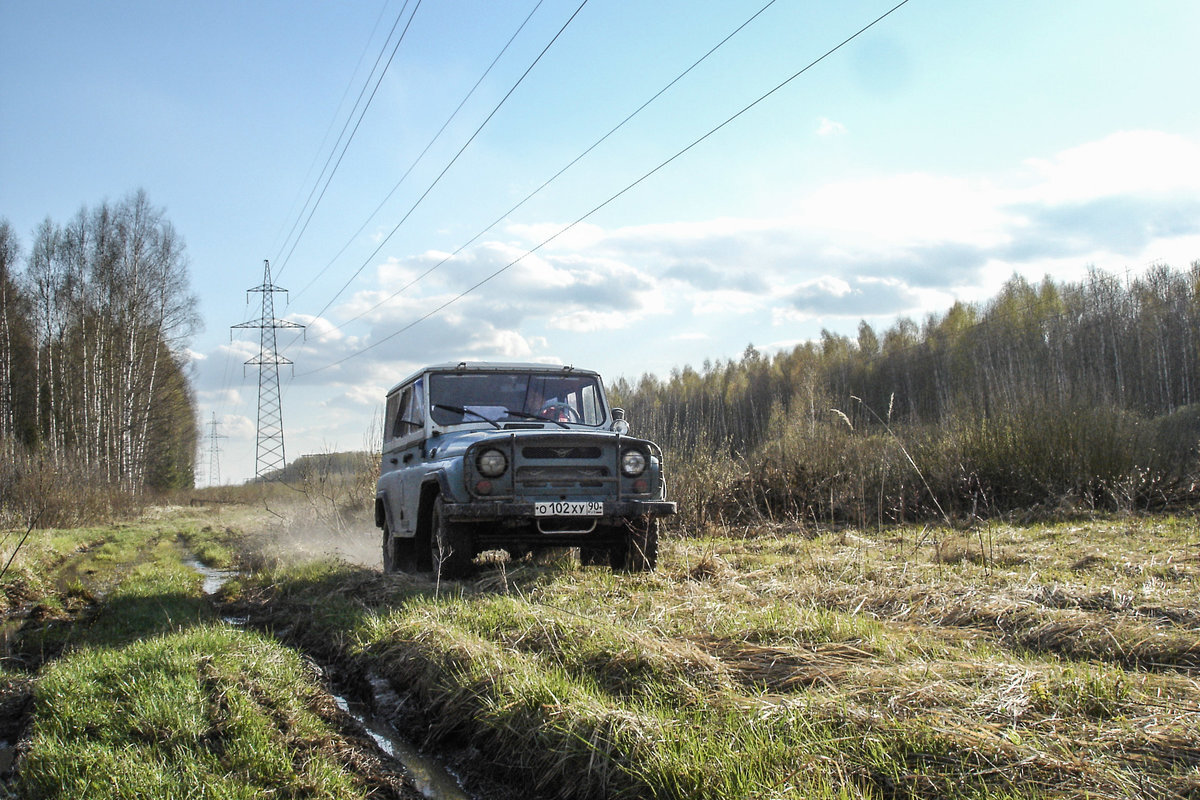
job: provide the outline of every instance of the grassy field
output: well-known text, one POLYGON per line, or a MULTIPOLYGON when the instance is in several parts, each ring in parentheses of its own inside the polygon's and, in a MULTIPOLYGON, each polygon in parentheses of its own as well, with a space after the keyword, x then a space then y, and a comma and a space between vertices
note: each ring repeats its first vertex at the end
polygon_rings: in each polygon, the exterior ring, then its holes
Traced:
POLYGON ((1001 525, 968 532, 900 528, 879 534, 847 530, 828 533, 763 528, 670 539, 655 574, 630 576, 560 561, 492 566, 472 582, 445 586, 327 561, 280 566, 246 580, 241 606, 259 624, 280 632, 290 643, 353 672, 375 672, 410 694, 430 746, 472 747, 499 770, 557 797, 738 797, 1076 797, 1115 798, 1200 797, 1200 607, 1197 582, 1200 533, 1194 520, 1158 518, 1018 527, 1001 525))
MULTIPOLYGON (((16 789, 31 797, 79 797, 80 775, 118 774, 146 786, 165 781, 188 796, 249 797, 270 787, 289 797, 363 796, 383 770, 356 771, 347 739, 307 663, 312 658, 351 684, 386 678, 405 701, 392 711, 423 746, 545 797, 772 798, 1200 798, 1200 527, 1193 518, 1128 518, 1024 526, 997 524, 964 531, 923 528, 817 531, 764 526, 666 538, 657 573, 622 576, 566 558, 484 565, 475 580, 440 584, 334 558, 275 558, 261 539, 175 520, 166 526, 54 533, 22 556, 21 591, 45 597, 45 622, 27 625, 4 664, 8 696, 33 695, 16 789), (163 554, 167 547, 239 563, 245 572, 222 591, 223 613, 248 617, 253 632, 230 630, 199 597, 198 578, 163 554), (81 573, 71 559, 112 548, 122 579, 99 598, 95 588, 36 576, 81 573)), ((93 785, 91 796, 172 796, 171 792, 106 793, 93 785)))
POLYGON ((227 565, 241 534, 232 528, 218 530, 177 513, 161 520, 103 528, 43 532, 31 538, 0 585, 5 621, 0 682, 0 740, 20 740, 16 770, 0 783, 0 797, 47 798, 102 798, 419 797, 352 726, 321 685, 310 661, 271 638, 224 624, 201 591, 201 575, 185 561, 196 557, 213 566, 227 565))

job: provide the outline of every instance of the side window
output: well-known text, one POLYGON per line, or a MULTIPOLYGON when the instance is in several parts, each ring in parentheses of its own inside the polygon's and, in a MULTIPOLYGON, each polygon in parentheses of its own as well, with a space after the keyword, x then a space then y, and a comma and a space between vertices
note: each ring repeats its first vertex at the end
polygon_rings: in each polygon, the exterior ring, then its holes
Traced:
POLYGON ((383 424, 385 440, 390 441, 394 436, 393 430, 399 407, 399 393, 394 393, 387 396, 386 401, 383 424))
POLYGON ((391 439, 400 438, 408 434, 408 427, 405 420, 405 414, 411 401, 412 387, 407 387, 400 393, 389 398, 388 417, 391 422, 390 429, 391 439), (391 404, 395 401, 395 407, 391 404))
POLYGON ((409 437, 422 431, 424 427, 424 399, 423 382, 419 380, 413 384, 403 389, 396 395, 389 399, 389 406, 390 434, 392 439, 400 439, 409 437), (394 409, 391 404, 393 397, 396 401, 394 409))
POLYGON ((404 419, 408 434, 414 433, 423 429, 425 420, 423 381, 419 379, 413 386, 405 412, 404 419))

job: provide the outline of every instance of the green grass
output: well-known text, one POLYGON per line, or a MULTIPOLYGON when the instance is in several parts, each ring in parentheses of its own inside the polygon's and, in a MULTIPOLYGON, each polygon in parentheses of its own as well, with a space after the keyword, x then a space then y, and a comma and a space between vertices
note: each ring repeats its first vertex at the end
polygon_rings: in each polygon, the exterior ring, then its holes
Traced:
POLYGON ((23 730, 25 753, 13 790, 26 798, 357 798, 393 780, 382 778, 377 759, 347 741, 341 728, 344 717, 297 653, 270 638, 224 626, 200 591, 201 577, 183 561, 199 551, 201 560, 229 564, 232 531, 217 531, 178 517, 104 529, 51 532, 32 541, 2 586, 13 607, 36 607, 10 634, 0 674, 0 709, 20 712, 32 697, 32 711, 23 730))
POLYGON ((55 661, 38 677, 29 753, 21 771, 21 789, 28 798, 255 798, 264 796, 349 798, 361 796, 363 787, 334 756, 336 739, 325 722, 310 709, 320 695, 296 654, 260 636, 215 625, 201 625, 184 632, 140 640, 124 647, 87 649, 55 661))
MULTIPOLYGON (((826 531, 779 525, 707 530, 704 536, 665 538, 658 572, 625 576, 563 558, 484 568, 475 580, 441 584, 334 561, 282 561, 225 587, 223 612, 249 616, 257 634, 220 626, 184 558, 205 550, 210 564, 247 563, 237 529, 179 516, 106 530, 55 532, 38 541, 4 590, 42 615, 19 634, 1 674, 3 702, 35 697, 19 788, 28 797, 328 797, 361 796, 381 784, 348 747, 328 699, 297 653, 304 652, 355 679, 378 674, 407 696, 411 721, 429 746, 474 747, 480 767, 551 796, 686 798, 1155 798, 1200 795, 1200 530, 1191 518, 1121 518, 1047 525, 826 531)), ((261 539, 249 537, 255 563, 264 563, 261 539)))
POLYGON ((1200 650, 1200 572, 1195 521, 1166 518, 958 531, 922 528, 818 533, 767 527, 665 542, 658 572, 632 577, 558 561, 486 570, 474 581, 441 586, 332 562, 279 568, 246 582, 244 606, 259 623, 286 632, 291 642, 348 668, 383 675, 424 709, 431 741, 469 741, 485 753, 498 753, 494 769, 581 797, 733 798, 1054 798, 1152 798, 1200 792, 1200 693, 1194 681, 1200 650))

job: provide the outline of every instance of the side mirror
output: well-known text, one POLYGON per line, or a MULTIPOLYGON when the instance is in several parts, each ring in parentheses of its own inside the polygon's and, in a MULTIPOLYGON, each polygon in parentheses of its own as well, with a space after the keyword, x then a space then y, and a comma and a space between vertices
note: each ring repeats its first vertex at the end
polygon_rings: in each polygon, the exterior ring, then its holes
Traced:
POLYGON ((628 423, 625 419, 625 413, 623 408, 613 408, 612 411, 613 422, 611 426, 612 430, 620 435, 624 435, 628 434, 630 427, 628 423))

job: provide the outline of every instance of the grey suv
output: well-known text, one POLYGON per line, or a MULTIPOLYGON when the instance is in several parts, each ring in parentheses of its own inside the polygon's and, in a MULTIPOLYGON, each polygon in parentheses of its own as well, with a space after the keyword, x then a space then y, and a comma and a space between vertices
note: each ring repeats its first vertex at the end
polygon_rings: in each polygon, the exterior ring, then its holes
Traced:
POLYGON ((470 574, 475 556, 487 550, 507 550, 514 559, 546 547, 579 547, 583 563, 633 571, 654 570, 657 561, 658 517, 675 513, 676 503, 666 501, 661 450, 652 442, 629 436, 622 410, 608 407, 601 379, 595 372, 558 365, 462 363, 426 367, 393 388, 387 395, 381 470, 376 493, 375 522, 383 531, 384 571, 434 571, 439 577, 456 578, 470 574))

